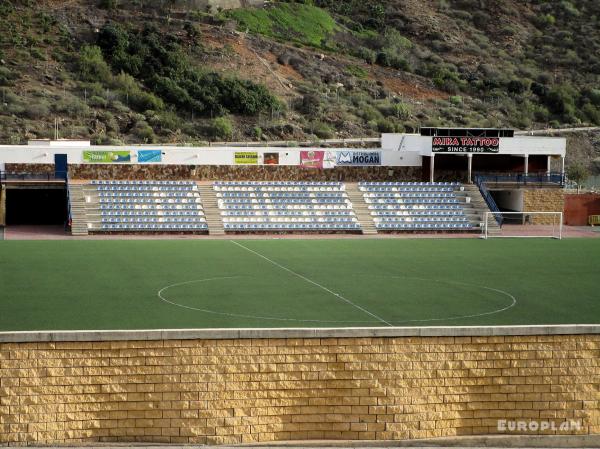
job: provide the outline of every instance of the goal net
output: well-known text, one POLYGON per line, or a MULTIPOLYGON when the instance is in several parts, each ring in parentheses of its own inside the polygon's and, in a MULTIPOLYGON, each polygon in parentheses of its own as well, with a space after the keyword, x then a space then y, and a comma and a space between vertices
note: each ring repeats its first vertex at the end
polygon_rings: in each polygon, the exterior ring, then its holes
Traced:
POLYGON ((482 237, 485 239, 499 237, 511 237, 548 238, 562 239, 563 223, 563 212, 555 212, 537 211, 535 212, 485 212, 484 220, 482 224, 482 237))

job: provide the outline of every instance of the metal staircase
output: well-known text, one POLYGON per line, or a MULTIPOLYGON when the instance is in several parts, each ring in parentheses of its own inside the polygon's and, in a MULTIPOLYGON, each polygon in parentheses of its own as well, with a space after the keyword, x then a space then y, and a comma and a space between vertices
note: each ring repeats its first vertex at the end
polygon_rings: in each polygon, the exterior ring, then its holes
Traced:
POLYGON ((361 227, 362 234, 367 235, 376 235, 377 231, 367 203, 365 202, 363 193, 359 190, 358 183, 345 183, 347 195, 352 204, 352 207, 361 227))
POLYGON ((214 235, 221 236, 225 234, 223 223, 220 210, 218 206, 217 198, 212 186, 212 183, 208 184, 198 184, 202 203, 209 231, 209 235, 214 235))

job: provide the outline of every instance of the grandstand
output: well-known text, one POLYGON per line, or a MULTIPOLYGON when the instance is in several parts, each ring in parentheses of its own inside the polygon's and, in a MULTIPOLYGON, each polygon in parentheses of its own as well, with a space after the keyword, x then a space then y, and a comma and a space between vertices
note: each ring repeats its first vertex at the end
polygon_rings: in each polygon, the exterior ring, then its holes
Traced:
POLYGON ((465 190, 456 183, 384 183, 367 182, 359 184, 372 215, 377 230, 472 230, 474 226, 467 217, 465 207, 469 203, 460 201, 455 193, 455 189, 465 190))
MULTIPOLYGON (((490 234, 499 233, 503 223, 502 212, 524 212, 509 217, 517 222, 525 222, 532 213, 543 211, 562 211, 564 201, 560 193, 564 180, 565 139, 517 136, 510 130, 425 128, 418 134, 383 134, 380 148, 369 149, 284 147, 220 148, 172 147, 148 148, 91 147, 88 142, 66 141, 34 141, 28 146, 0 146, 0 169, 3 188, 0 195, 0 224, 69 224, 73 235, 104 233, 183 233, 212 235, 262 233, 346 233, 372 235, 380 233, 475 232, 485 228, 490 234)), ((534 217, 540 225, 551 219, 540 215, 534 217)))
POLYGON ((218 233, 271 232, 346 232, 372 235, 379 232, 428 231, 480 231, 487 207, 475 208, 478 192, 470 192, 458 183, 384 182, 353 183, 294 181, 218 181, 208 184, 200 184, 190 181, 157 181, 93 180, 88 183, 72 182, 69 189, 74 233, 129 232, 162 232, 218 233), (206 214, 214 216, 209 225, 206 214))
POLYGON ((297 181, 269 182, 250 181, 246 182, 215 182, 213 186, 217 196, 225 230, 234 231, 360 231, 360 226, 347 195, 343 184, 338 182, 305 182, 297 181))
POLYGON ((190 181, 103 181, 99 180, 86 184, 83 188, 86 204, 91 206, 85 210, 89 230, 96 231, 150 231, 154 232, 171 231, 207 232, 208 228, 202 206, 197 184, 190 181))

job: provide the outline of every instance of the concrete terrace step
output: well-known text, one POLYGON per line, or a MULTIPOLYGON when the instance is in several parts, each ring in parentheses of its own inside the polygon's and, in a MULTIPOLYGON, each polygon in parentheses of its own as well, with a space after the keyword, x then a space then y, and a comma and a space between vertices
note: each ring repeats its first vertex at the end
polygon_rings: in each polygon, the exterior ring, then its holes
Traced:
MULTIPOLYGON (((479 224, 485 221, 486 212, 491 212, 478 187, 474 185, 464 185, 464 191, 457 191, 455 196, 464 198, 469 197, 473 210, 472 215, 476 215, 479 224)), ((487 219, 488 233, 490 234, 497 235, 501 234, 501 229, 494 217, 489 215, 487 219)), ((469 217, 470 221, 471 217, 469 217)))
POLYGON ((198 184, 199 191, 205 216, 209 231, 209 235, 225 235, 225 232, 221 215, 216 195, 211 184, 198 184))
POLYGON ((69 184, 69 196, 71 215, 71 234, 74 236, 84 236, 88 235, 88 225, 87 210, 83 186, 80 184, 69 184))
POLYGON ((345 183, 347 195, 352 204, 354 212, 358 220, 364 235, 376 235, 378 232, 367 204, 364 199, 363 193, 359 190, 358 183, 345 183))

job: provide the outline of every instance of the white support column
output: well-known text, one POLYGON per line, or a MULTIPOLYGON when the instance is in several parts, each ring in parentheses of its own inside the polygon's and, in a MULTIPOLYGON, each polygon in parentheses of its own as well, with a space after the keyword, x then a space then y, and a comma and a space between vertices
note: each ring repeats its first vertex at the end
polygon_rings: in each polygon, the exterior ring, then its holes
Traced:
POLYGON ((551 166, 552 158, 549 154, 547 157, 547 168, 546 172, 548 176, 550 175, 551 171, 551 166))
POLYGON ((435 158, 435 154, 433 153, 431 154, 430 163, 430 182, 434 182, 434 171, 435 161, 434 163, 435 158))
POLYGON ((472 165, 473 155, 474 154, 471 153, 467 154, 468 162, 468 175, 467 180, 468 184, 472 184, 472 165))
POLYGON ((529 155, 525 155, 524 158, 524 174, 527 175, 528 175, 529 169, 529 155))
POLYGON ((561 156, 561 175, 564 176, 565 172, 565 156, 561 156))

